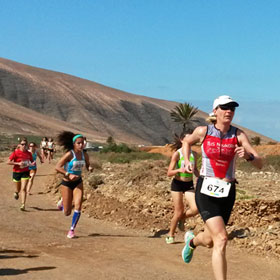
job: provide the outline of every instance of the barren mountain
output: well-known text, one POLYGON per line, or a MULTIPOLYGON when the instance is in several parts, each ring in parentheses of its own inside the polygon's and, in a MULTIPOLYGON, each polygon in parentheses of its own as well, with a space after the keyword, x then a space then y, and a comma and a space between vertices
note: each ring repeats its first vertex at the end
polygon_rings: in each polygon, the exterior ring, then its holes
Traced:
MULTIPOLYGON (((109 136, 113 136, 117 141, 129 143, 162 145, 172 141, 174 132, 179 130, 170 117, 170 110, 175 107, 178 103, 128 93, 87 80, 61 73, 30 66, 0 58, 0 127, 2 132, 46 135, 55 135, 58 131, 69 129, 75 132, 83 132, 90 140, 103 141, 109 136)), ((246 130, 250 136, 260 136, 264 142, 273 140, 252 131, 246 130)), ((207 115, 200 110, 197 116, 202 124, 207 115)))

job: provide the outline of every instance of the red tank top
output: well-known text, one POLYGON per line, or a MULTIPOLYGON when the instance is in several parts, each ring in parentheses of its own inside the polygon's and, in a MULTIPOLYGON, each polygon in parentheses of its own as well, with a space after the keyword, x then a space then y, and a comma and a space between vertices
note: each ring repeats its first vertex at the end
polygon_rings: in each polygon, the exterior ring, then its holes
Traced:
POLYGON ((236 135, 237 131, 237 127, 230 126, 230 128, 226 134, 224 134, 213 125, 209 125, 207 128, 207 132, 205 138, 201 147, 202 151, 202 165, 200 175, 220 178, 235 179, 235 149, 238 144, 237 136, 236 135))

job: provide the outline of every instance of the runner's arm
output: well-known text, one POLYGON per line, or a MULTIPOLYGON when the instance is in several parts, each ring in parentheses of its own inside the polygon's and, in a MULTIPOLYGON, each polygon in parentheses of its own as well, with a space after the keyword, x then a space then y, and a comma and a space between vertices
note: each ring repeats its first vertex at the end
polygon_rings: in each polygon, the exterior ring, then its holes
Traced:
POLYGON ((44 162, 42 157, 40 153, 37 151, 36 150, 37 155, 39 158, 41 163, 43 163, 44 162))
POLYGON ((66 176, 66 170, 64 169, 64 165, 71 160, 72 156, 70 151, 67 152, 67 153, 62 156, 62 157, 57 163, 55 167, 55 170, 60 173, 66 176))
POLYGON ((171 177, 177 174, 178 173, 182 172, 182 173, 184 172, 184 168, 176 169, 175 169, 177 162, 179 158, 179 156, 178 152, 176 152, 172 154, 171 160, 168 168, 167 175, 169 177, 171 177))
POLYGON ((195 129, 192 134, 187 137, 186 136, 183 140, 182 152, 184 157, 185 163, 185 171, 189 173, 193 173, 193 167, 190 161, 189 161, 191 150, 191 145, 192 145, 198 142, 201 142, 205 136, 207 129, 207 127, 205 126, 200 126, 195 129))
POLYGON ((21 162, 15 162, 15 153, 13 152, 10 156, 7 162, 8 165, 16 165, 20 166, 21 164, 21 162))
POLYGON ((247 136, 242 130, 238 129, 237 136, 240 146, 239 146, 235 148, 235 152, 237 153, 238 157, 243 158, 246 160, 251 162, 252 164, 253 165, 258 168, 261 169, 263 165, 263 163, 262 159, 251 145, 249 141, 247 136))
POLYGON ((10 165, 19 165, 20 167, 21 163, 22 162, 15 162, 12 160, 8 159, 7 164, 10 165))
POLYGON ((195 159, 194 170, 194 174, 197 178, 198 177, 200 176, 200 172, 198 170, 197 165, 197 161, 198 157, 197 153, 193 151, 193 152, 195 159))
POLYGON ((84 154, 86 165, 86 169, 90 172, 94 171, 93 170, 93 169, 90 164, 89 156, 87 152, 84 152, 84 154))

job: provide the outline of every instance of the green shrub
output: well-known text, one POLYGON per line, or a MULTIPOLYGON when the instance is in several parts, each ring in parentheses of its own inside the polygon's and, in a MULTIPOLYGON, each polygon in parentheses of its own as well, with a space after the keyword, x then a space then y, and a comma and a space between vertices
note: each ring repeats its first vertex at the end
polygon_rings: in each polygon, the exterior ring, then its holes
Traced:
MULTIPOLYGON (((262 171, 279 172, 280 172, 280 156, 278 155, 268 155, 270 156, 266 156, 263 160, 263 166, 262 171)), ((237 168, 245 172, 253 172, 258 170, 249 162, 248 162, 243 159, 239 159, 238 157, 237 162, 237 168)))
POLYGON ((115 143, 111 143, 113 144, 110 144, 104 147, 101 151, 101 153, 107 153, 111 152, 120 153, 129 153, 133 151, 132 149, 125 144, 123 143, 118 145, 115 143))
POLYGON ((236 188, 236 199, 239 200, 251 199, 255 197, 254 196, 247 194, 248 193, 244 190, 238 189, 240 188, 236 188))
POLYGON ((272 141, 270 141, 266 144, 271 145, 275 145, 279 143, 272 141))
POLYGON ((260 145, 261 141, 261 138, 258 136, 254 136, 256 137, 252 137, 251 140, 252 145, 256 145, 256 146, 260 145))
POLYGON ((107 153, 101 152, 88 152, 90 157, 91 161, 94 160, 100 162, 123 163, 129 163, 133 161, 147 160, 151 159, 149 160, 167 159, 167 157, 161 154, 153 153, 148 153, 143 151, 139 151, 135 150, 136 151, 132 151, 129 153, 125 153, 105 152, 107 153))
POLYGON ((90 187, 94 189, 97 189, 99 185, 100 185, 104 183, 102 177, 98 175, 93 174, 87 178, 87 181, 90 187))
POLYGON ((91 160, 90 163, 90 164, 93 169, 94 170, 98 169, 98 170, 102 169, 102 163, 99 162, 95 160, 91 160))
POLYGON ((279 172, 280 170, 280 156, 278 155, 271 155, 267 156, 264 160, 264 168, 262 169, 270 171, 275 171, 279 172))

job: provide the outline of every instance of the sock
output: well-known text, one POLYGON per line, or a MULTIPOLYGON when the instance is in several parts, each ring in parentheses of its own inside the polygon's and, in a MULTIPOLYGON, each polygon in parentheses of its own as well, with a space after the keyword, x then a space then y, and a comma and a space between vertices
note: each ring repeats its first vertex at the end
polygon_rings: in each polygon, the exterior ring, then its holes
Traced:
POLYGON ((71 230, 74 230, 79 220, 81 213, 79 210, 74 210, 74 213, 72 219, 71 230))
POLYGON ((193 239, 191 239, 189 243, 189 246, 194 249, 196 248, 196 247, 193 242, 193 239))

